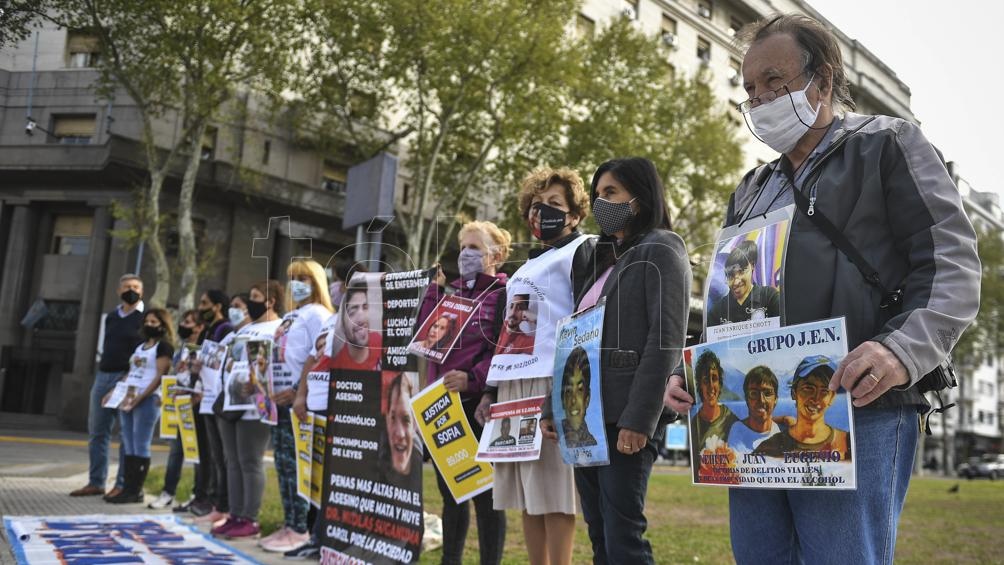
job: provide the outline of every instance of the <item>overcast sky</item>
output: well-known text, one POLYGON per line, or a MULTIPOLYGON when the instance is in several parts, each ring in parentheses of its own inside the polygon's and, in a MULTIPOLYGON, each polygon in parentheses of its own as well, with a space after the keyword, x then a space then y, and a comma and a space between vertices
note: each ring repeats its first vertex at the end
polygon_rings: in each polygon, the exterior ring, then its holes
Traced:
POLYGON ((912 0, 908 2, 889 0, 808 0, 821 14, 850 37, 856 39, 889 66, 912 90, 911 106, 926 135, 944 154, 947 160, 956 161, 961 175, 977 190, 1004 193, 1001 170, 1004 165, 1004 137, 1000 132, 1004 111, 1004 45, 1001 40, 1004 23, 1004 2, 996 0, 912 0))

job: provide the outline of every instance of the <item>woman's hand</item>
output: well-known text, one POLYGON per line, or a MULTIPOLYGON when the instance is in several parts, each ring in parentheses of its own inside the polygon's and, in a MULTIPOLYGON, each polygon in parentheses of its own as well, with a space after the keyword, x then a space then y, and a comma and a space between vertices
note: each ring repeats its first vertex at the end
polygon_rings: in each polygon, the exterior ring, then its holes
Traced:
POLYGON ((435 279, 436 284, 441 287, 445 287, 447 283, 445 273, 444 273, 440 264, 437 264, 437 271, 435 279))
POLYGON ((292 405, 296 397, 296 392, 291 388, 289 388, 274 394, 272 397, 272 401, 279 407, 284 407, 292 405))
POLYGON ((491 394, 487 393, 482 395, 482 397, 475 411, 475 420, 483 427, 490 418, 490 407, 493 403, 494 399, 491 394))
POLYGON ((631 430, 620 428, 617 441, 617 449, 622 453, 629 455, 636 453, 642 449, 647 443, 648 439, 647 435, 631 430))
POLYGON ((469 379, 467 372, 456 370, 452 370, 444 375, 444 385, 447 390, 451 392, 465 392, 468 388, 469 379))
POLYGON ((664 405, 681 414, 688 414, 694 403, 694 398, 686 390, 683 377, 679 375, 674 374, 670 376, 664 397, 664 405))
POLYGON ((545 438, 554 441, 558 441, 558 436, 555 429, 554 425, 553 420, 549 419, 541 419, 539 424, 541 429, 542 435, 545 438))
POLYGON ((301 390, 298 390, 292 405, 292 409, 293 411, 301 422, 307 421, 307 415, 306 394, 301 394, 301 390))

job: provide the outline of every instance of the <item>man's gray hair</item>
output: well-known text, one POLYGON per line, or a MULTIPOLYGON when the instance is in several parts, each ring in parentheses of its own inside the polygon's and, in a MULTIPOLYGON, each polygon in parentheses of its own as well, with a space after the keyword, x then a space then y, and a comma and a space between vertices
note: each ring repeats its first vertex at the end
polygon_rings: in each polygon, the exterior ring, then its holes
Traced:
POLYGON ((122 275, 119 280, 120 285, 128 281, 134 280, 139 281, 141 286, 144 283, 139 275, 132 273, 127 273, 122 275))
POLYGON ((770 36, 785 33, 791 35, 802 49, 802 69, 819 75, 820 70, 825 63, 832 68, 832 109, 835 114, 841 115, 846 111, 855 109, 855 104, 851 96, 839 44, 834 34, 821 23, 813 18, 800 14, 776 14, 767 18, 745 25, 736 35, 734 41, 737 47, 745 51, 752 45, 770 36))

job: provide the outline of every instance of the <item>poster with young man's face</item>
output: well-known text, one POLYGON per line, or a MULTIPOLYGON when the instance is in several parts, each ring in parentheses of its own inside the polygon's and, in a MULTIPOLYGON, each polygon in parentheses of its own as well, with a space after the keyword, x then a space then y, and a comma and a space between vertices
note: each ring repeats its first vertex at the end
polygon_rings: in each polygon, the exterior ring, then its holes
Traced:
POLYGON ((791 221, 791 207, 751 219, 742 224, 721 230, 709 268, 705 291, 705 342, 713 342, 737 335, 746 334, 761 330, 780 327, 783 323, 783 290, 784 264, 791 221))

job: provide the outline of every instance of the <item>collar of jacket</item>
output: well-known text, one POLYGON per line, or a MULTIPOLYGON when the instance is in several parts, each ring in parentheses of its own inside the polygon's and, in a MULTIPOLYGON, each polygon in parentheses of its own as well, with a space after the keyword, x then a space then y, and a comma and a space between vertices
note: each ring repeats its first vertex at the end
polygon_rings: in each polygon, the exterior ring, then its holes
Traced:
POLYGON ((500 286, 504 286, 507 281, 507 274, 499 272, 495 276, 482 273, 478 273, 475 279, 475 283, 471 289, 468 289, 462 278, 456 279, 450 283, 450 286, 461 291, 467 290, 474 291, 482 291, 494 285, 500 286))
POLYGON ((552 244, 544 244, 540 247, 529 251, 528 255, 528 259, 534 259, 550 249, 557 249, 562 247, 574 240, 580 236, 580 232, 576 229, 574 230, 568 235, 558 239, 552 244))

